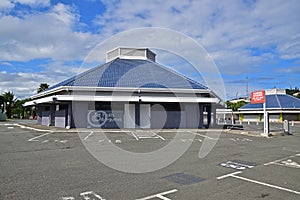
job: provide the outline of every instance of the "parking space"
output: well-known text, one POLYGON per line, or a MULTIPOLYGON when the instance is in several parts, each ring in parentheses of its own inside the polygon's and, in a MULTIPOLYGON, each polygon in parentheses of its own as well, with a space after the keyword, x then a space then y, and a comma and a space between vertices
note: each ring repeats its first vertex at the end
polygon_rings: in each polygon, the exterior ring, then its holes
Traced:
POLYGON ((248 164, 244 165, 237 162, 232 162, 222 163, 221 166, 232 168, 236 170, 236 171, 226 174, 220 176, 215 179, 222 181, 225 179, 231 179, 230 181, 236 182, 237 180, 241 182, 241 184, 245 184, 249 185, 248 193, 255 193, 255 189, 269 191, 261 194, 261 198, 264 198, 270 196, 271 199, 295 199, 299 198, 300 192, 300 185, 298 180, 299 176, 300 169, 297 162, 295 161, 299 159, 300 154, 296 154, 272 161, 256 167, 255 165, 248 164), (276 196, 271 193, 276 193, 276 196))
POLYGON ((128 199, 153 200, 162 199, 166 200, 185 199, 283 199, 296 199, 300 198, 299 169, 300 159, 299 134, 296 133, 292 136, 269 138, 252 137, 247 135, 224 132, 217 138, 218 130, 132 130, 109 130, 105 131, 95 130, 86 130, 78 133, 70 132, 39 131, 25 128, 20 125, 8 124, 0 124, 0 152, 1 166, 0 179, 0 199, 49 199, 72 200, 111 200, 128 199), (181 145, 188 142, 192 144, 187 151, 173 163, 166 167, 153 172, 137 174, 117 171, 103 164, 94 158, 86 149, 85 144, 106 145, 114 145, 131 152, 145 153, 154 151, 167 145, 174 140, 176 145, 181 145), (204 140, 216 143, 211 152, 205 157, 200 159, 198 155, 204 140))

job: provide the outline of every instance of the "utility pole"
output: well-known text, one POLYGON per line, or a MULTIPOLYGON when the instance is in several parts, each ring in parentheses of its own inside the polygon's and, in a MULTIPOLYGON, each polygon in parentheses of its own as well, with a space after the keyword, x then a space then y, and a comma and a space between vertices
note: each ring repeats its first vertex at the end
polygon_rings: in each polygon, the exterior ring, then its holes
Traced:
POLYGON ((246 79, 246 97, 248 100, 249 95, 248 94, 248 74, 247 72, 246 79))

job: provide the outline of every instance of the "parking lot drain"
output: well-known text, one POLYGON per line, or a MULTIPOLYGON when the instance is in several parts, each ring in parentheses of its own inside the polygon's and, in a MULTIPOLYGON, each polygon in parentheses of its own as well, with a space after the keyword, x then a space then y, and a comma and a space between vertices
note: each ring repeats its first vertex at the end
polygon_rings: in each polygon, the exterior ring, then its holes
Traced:
POLYGON ((190 175, 182 173, 174 173, 176 174, 167 175, 169 176, 161 177, 169 181, 182 185, 187 185, 200 182, 204 181, 206 179, 203 179, 203 178, 192 175, 190 175))

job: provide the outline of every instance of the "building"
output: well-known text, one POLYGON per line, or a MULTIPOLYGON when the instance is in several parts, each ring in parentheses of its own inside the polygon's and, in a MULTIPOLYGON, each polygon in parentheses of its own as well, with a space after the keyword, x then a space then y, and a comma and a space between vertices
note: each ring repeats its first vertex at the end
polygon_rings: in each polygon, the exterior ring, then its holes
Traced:
MULTIPOLYGON (((269 90, 265 90, 266 100, 266 109, 269 115, 270 122, 281 122, 284 120, 300 120, 300 99, 287 94, 285 90, 281 89, 271 89, 269 90)), ((241 121, 252 122, 257 122, 263 121, 263 104, 253 104, 249 103, 237 110, 239 111, 234 114, 238 114, 241 121)))
POLYGON ((215 122, 216 108, 221 100, 215 93, 205 86, 162 65, 155 62, 156 54, 146 48, 135 48, 119 47, 106 53, 106 62, 102 65, 89 70, 55 85, 47 90, 32 96, 32 100, 24 105, 38 107, 38 123, 44 125, 70 128, 71 127, 127 128, 199 128, 212 126, 215 122))
POLYGON ((250 102, 250 98, 248 97, 241 97, 239 98, 234 99, 228 101, 231 103, 236 103, 244 101, 244 102, 249 103, 250 102))

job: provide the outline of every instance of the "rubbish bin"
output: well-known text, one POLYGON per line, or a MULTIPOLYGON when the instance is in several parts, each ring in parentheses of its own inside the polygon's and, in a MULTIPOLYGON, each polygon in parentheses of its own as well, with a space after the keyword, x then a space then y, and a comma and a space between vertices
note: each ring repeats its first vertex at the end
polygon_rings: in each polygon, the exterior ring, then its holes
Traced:
POLYGON ((290 132, 289 125, 289 121, 288 120, 284 120, 283 126, 284 130, 284 134, 289 134, 290 132))

